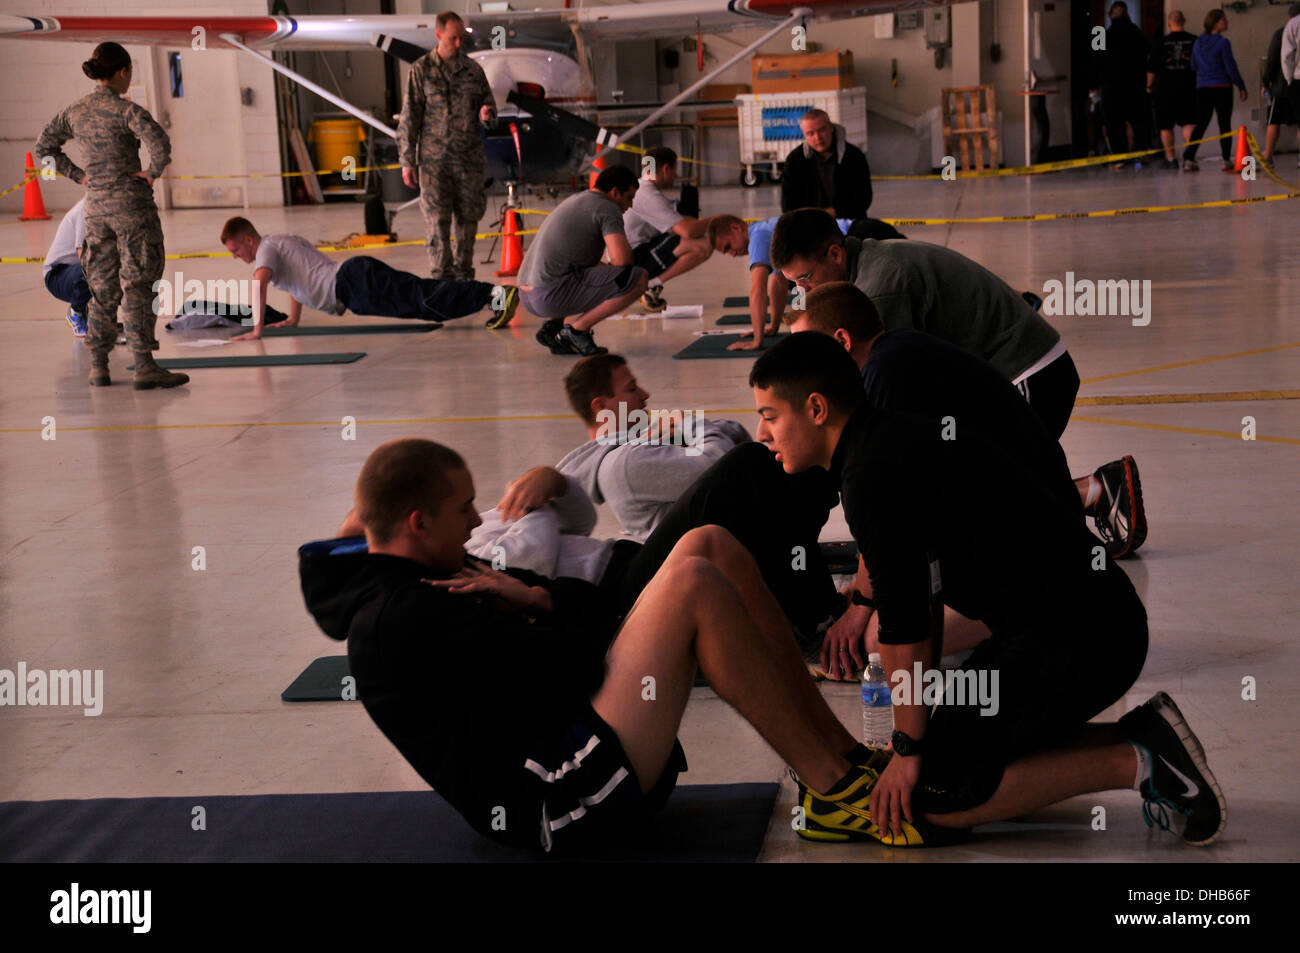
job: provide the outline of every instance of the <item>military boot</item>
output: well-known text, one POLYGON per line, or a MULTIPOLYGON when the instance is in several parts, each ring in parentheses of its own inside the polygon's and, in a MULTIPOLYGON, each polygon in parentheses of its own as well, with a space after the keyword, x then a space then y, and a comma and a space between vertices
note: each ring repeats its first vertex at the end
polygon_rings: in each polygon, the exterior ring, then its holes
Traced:
POLYGON ((109 386, 111 382, 108 365, 108 353, 91 352, 91 364, 88 378, 90 386, 109 386))
POLYGON ((135 357, 133 387, 138 390, 151 389, 157 387, 168 388, 186 384, 189 380, 188 375, 169 371, 157 365, 151 352, 136 352, 135 357))

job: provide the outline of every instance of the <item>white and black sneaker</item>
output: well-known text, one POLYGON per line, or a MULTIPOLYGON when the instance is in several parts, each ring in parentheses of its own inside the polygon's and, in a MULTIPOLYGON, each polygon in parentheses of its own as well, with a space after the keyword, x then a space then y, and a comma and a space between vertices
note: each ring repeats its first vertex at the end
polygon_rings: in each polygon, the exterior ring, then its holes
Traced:
POLYGON ((649 312, 654 313, 662 312, 667 308, 667 304, 662 295, 663 284, 649 286, 646 292, 641 296, 640 301, 644 309, 649 312))
POLYGON ((556 336, 558 341, 568 346, 570 353, 586 356, 608 353, 608 349, 597 345, 590 330, 585 331, 576 329, 569 325, 565 324, 556 336))
POLYGON ((1147 525, 1138 470, 1133 456, 1126 456, 1121 459, 1104 465, 1096 470, 1093 475, 1101 487, 1100 496, 1092 512, 1097 532, 1101 537, 1111 558, 1120 558, 1136 551, 1147 538, 1147 525))
POLYGON ((1166 693, 1160 692, 1122 718, 1118 722, 1127 739, 1149 752, 1150 772, 1139 788, 1144 801, 1143 815, 1148 827, 1157 826, 1166 831, 1171 828, 1169 810, 1184 816, 1186 821, 1182 836, 1184 841, 1195 846, 1205 846, 1218 839, 1226 825, 1226 801, 1217 781, 1209 768, 1202 745, 1190 728, 1178 707, 1166 693))

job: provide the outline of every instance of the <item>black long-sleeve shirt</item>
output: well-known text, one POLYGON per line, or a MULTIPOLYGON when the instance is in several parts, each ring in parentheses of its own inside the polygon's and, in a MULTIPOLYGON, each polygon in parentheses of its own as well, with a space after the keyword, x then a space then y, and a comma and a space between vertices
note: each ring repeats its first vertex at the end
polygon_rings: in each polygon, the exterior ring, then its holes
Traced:
POLYGON ((346 640, 358 697, 375 723, 414 768, 481 833, 514 845, 538 846, 533 806, 542 798, 537 777, 523 767, 531 747, 546 733, 564 728, 588 707, 590 698, 604 679, 604 655, 614 632, 614 620, 598 588, 580 579, 548 579, 519 569, 507 572, 530 586, 541 586, 551 594, 553 612, 533 618, 509 609, 496 596, 452 594, 420 580, 439 576, 417 561, 383 554, 324 555, 317 543, 300 549, 300 577, 307 606, 327 635, 346 640), (505 808, 506 830, 492 830, 493 810, 505 808), (485 691, 484 679, 489 677, 501 690, 485 691))
POLYGON ((834 452, 830 473, 839 482, 846 519, 867 568, 880 621, 879 638, 883 644, 913 644, 931 637, 931 599, 939 599, 969 618, 984 621, 994 631, 1028 623, 1039 626, 1055 612, 1082 611, 1103 573, 1120 573, 1080 518, 1077 500, 1072 504, 1030 469, 959 420, 947 440, 942 421, 863 406, 848 420, 834 452))

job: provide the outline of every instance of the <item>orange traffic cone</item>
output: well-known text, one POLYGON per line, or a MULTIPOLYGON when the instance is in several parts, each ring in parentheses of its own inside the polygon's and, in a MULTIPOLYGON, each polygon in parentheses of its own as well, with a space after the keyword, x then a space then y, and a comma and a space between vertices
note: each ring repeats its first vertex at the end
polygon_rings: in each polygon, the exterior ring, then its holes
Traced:
POLYGON ((1238 130, 1236 138, 1235 157, 1233 172, 1241 172, 1245 167, 1245 161, 1249 153, 1246 134, 1246 128, 1243 124, 1238 130))
POLYGON ((591 173, 589 177, 589 189, 594 189, 596 181, 599 175, 599 170, 604 170, 606 167, 605 159, 599 156, 593 160, 593 165, 597 171, 591 173))
POLYGON ((522 260, 522 244, 518 232, 515 210, 506 210, 502 262, 502 268, 496 272, 496 277, 510 277, 517 276, 522 260))
POLYGON ((26 182, 24 194, 24 211, 20 217, 20 221, 41 220, 47 220, 51 217, 46 212, 31 152, 26 152, 25 157, 25 172, 28 177, 26 182))

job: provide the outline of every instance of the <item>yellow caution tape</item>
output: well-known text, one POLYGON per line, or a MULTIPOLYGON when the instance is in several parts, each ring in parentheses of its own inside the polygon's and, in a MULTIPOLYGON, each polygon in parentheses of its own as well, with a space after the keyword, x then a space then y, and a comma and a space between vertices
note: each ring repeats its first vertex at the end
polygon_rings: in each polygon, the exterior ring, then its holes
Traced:
POLYGON ((1268 176, 1291 192, 1300 192, 1300 186, 1283 179, 1275 173, 1271 165, 1262 159, 1262 152, 1256 139, 1250 130, 1246 128, 1247 141, 1252 154, 1256 159, 1257 165, 1265 171, 1268 176))
MULTIPOLYGON (((194 252, 169 254, 164 257, 168 260, 219 258, 229 258, 234 257, 228 252, 194 252)), ((377 250, 387 248, 410 246, 422 246, 426 244, 426 240, 407 240, 409 241, 386 242, 382 244, 364 246, 366 250, 377 250)), ((40 264, 44 262, 44 257, 0 257, 0 264, 40 264)), ((340 245, 315 246, 319 252, 356 252, 359 246, 340 245)), ((476 233, 475 240, 507 236, 505 232, 476 233)), ((514 235, 534 235, 539 229, 517 230, 514 235)))
POLYGON ((17 184, 0 192, 0 198, 1 198, 25 186, 30 181, 36 177, 36 172, 34 171, 30 174, 25 176, 24 179, 17 184))
MULTIPOLYGON (((977 171, 956 171, 948 180, 990 177, 1032 175, 1098 165, 1106 165, 1164 152, 1162 147, 1156 149, 1056 161, 1025 166, 977 171)), ((873 181, 937 180, 946 178, 942 173, 929 174, 899 175, 871 175, 873 181)), ((1186 143, 1184 145, 1197 145, 1222 139, 1235 135, 1235 130, 1186 143)))
POLYGON ((963 218, 919 219, 885 218, 881 220, 895 226, 1002 223, 1021 223, 1070 219, 1099 218, 1197 209, 1226 207, 1300 198, 1300 192, 1239 199, 1232 199, 1164 206, 1153 206, 1091 211, 963 218))

